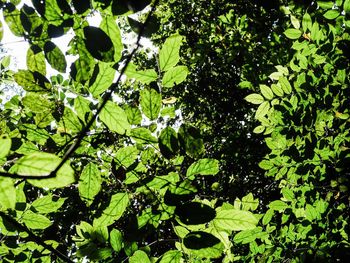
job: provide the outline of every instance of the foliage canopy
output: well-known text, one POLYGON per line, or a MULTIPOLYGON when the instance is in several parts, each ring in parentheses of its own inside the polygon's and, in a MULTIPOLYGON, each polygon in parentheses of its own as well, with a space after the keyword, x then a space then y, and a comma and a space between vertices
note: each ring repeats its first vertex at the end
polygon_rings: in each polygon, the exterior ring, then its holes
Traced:
POLYGON ((0 259, 4 262, 207 262, 284 262, 341 261, 349 258, 349 169, 350 151, 349 118, 350 0, 322 1, 222 1, 219 6, 214 0, 206 1, 119 1, 33 0, 31 5, 12 0, 0 2, 6 28, 29 43, 26 59, 27 68, 12 70, 10 56, 2 56, 0 64, 2 86, 17 84, 24 90, 0 105, 0 259), (56 44, 60 37, 69 37, 70 41, 66 53, 56 44), (90 18, 99 14, 100 26, 92 25, 90 18), (149 38, 155 50, 143 46, 145 38, 149 38), (127 34, 132 34, 135 44, 128 43, 127 34))

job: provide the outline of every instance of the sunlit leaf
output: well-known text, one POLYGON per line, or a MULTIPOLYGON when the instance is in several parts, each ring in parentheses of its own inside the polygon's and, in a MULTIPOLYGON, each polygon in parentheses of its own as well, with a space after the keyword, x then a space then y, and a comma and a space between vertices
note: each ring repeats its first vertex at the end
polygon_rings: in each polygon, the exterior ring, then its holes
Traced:
POLYGON ((16 200, 16 190, 14 184, 14 180, 8 177, 0 177, 0 208, 1 210, 9 208, 13 209, 15 208, 16 200))
POLYGON ((110 243, 114 251, 118 252, 122 249, 124 245, 123 241, 123 237, 122 233, 118 230, 117 229, 113 229, 110 233, 110 243))
POLYGON ((140 102, 142 110, 143 113, 151 120, 153 120, 157 118, 159 114, 162 103, 162 98, 160 93, 153 89, 143 89, 140 93, 140 102))
POLYGON ((45 56, 41 49, 37 46, 33 45, 28 49, 27 54, 26 60, 27 62, 27 66, 29 70, 33 72, 36 71, 42 74, 42 75, 46 75, 46 67, 45 56))
POLYGON ((37 212, 47 214, 45 213, 50 213, 55 212, 62 207, 62 206, 67 198, 56 198, 56 201, 55 198, 50 194, 39 198, 34 201, 31 205, 37 212))
POLYGON ((79 184, 78 188, 80 197, 86 202, 88 206, 91 205, 94 200, 94 198, 99 192, 101 188, 102 179, 101 178, 100 172, 97 165, 93 163, 88 163, 84 168, 80 176, 79 180, 79 184))
POLYGON ((135 252, 129 259, 129 263, 141 263, 139 262, 146 263, 151 263, 150 259, 149 258, 145 252, 141 250, 139 250, 135 252))
POLYGON ((30 183, 35 186, 43 188, 57 188, 66 186, 75 182, 74 170, 73 170, 68 163, 64 164, 55 177, 45 179, 45 176, 49 175, 58 165, 61 161, 61 158, 53 154, 42 152, 36 152, 23 157, 22 157, 11 167, 10 171, 17 174, 25 176, 42 176, 42 179, 34 179, 26 180, 30 183))
POLYGON ((165 73, 163 77, 162 82, 163 87, 165 87, 169 88, 179 84, 185 80, 187 76, 188 72, 188 70, 186 66, 177 66, 172 68, 171 68, 167 71, 165 73))
POLYGON ((60 49, 52 42, 51 41, 47 41, 44 46, 44 50, 46 59, 51 66, 53 68, 60 72, 65 73, 66 71, 67 64, 66 59, 64 55, 60 49))
POLYGON ((4 134, 0 136, 0 159, 5 157, 9 154, 11 147, 12 142, 11 139, 6 135, 4 134))
POLYGON ((49 227, 53 223, 47 217, 33 212, 29 210, 28 209, 21 217, 21 221, 23 221, 26 226, 31 229, 45 229, 49 227))
POLYGON ((130 78, 136 79, 136 80, 146 84, 148 84, 152 82, 157 80, 158 76, 155 70, 154 69, 138 70, 137 70, 135 65, 131 63, 132 64, 129 64, 125 72, 125 75, 130 78))
POLYGON ((284 33, 287 37, 288 38, 293 40, 296 39, 300 38, 302 34, 302 31, 298 30, 300 29, 291 28, 289 30, 288 28, 285 32, 284 30, 284 33))
POLYGON ((98 73, 92 84, 90 85, 89 89, 93 96, 95 97, 99 95, 105 91, 110 87, 113 82, 115 74, 115 69, 113 69, 111 65, 104 63, 99 63, 98 66, 98 73))
POLYGON ((234 209, 222 209, 217 212, 216 218, 212 221, 217 228, 225 230, 237 231, 244 230, 253 229, 257 226, 258 220, 251 212, 234 209))
POLYGON ((187 170, 186 174, 187 178, 192 179, 194 179, 194 176, 197 175, 216 175, 219 171, 219 161, 214 159, 210 159, 206 158, 207 159, 200 159, 200 160, 193 163, 190 166, 187 170))
POLYGON ((253 104, 260 104, 264 102, 264 100, 263 96, 262 96, 259 94, 254 93, 252 94, 251 94, 245 97, 245 100, 253 104))
POLYGON ((145 128, 141 127, 139 128, 135 128, 131 130, 130 134, 133 139, 135 139, 136 142, 141 143, 157 143, 158 141, 152 134, 150 130, 149 130, 145 128))
POLYGON ((99 116, 100 120, 105 123, 108 128, 112 131, 116 132, 120 134, 124 134, 130 130, 130 125, 128 121, 127 117, 123 109, 118 106, 118 105, 114 103, 109 101, 105 106, 101 112, 99 116))
POLYGON ((107 208, 103 211, 101 216, 99 218, 95 219, 94 220, 94 225, 107 226, 111 225, 121 217, 128 206, 129 205, 129 201, 128 194, 126 193, 119 193, 112 195, 111 199, 107 208))
POLYGON ((162 71, 166 71, 175 66, 178 62, 180 58, 179 56, 179 52, 182 42, 183 38, 181 35, 175 34, 167 38, 167 39, 163 45, 159 53, 159 60, 160 68, 162 71))
POLYGON ((123 49, 123 45, 121 39, 121 34, 118 26, 115 19, 111 16, 105 16, 102 20, 100 27, 110 38, 113 44, 114 50, 114 62, 118 62, 120 59, 122 54, 121 53, 123 49))

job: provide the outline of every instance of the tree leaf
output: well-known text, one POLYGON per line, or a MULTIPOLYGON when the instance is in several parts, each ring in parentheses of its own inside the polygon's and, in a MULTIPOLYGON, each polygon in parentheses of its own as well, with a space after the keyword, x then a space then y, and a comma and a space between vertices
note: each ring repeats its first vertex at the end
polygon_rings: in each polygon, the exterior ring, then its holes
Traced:
POLYGON ((34 92, 38 92, 47 91, 50 86, 49 82, 44 76, 37 72, 33 72, 26 70, 17 70, 19 71, 14 74, 14 79, 17 83, 19 85, 23 87, 25 91, 34 92))
POLYGON ((3 210, 10 208, 11 209, 15 209, 16 199, 16 189, 14 185, 14 180, 8 177, 0 177, 0 209, 3 210))
POLYGON ((126 193, 119 193, 112 195, 110 202, 107 208, 103 211, 101 216, 99 218, 95 219, 94 220, 94 225, 107 226, 111 225, 121 217, 128 206, 129 205, 129 201, 128 194, 126 193))
POLYGON ((29 210, 28 210, 22 215, 21 219, 28 228, 33 229, 45 229, 49 227, 53 223, 48 218, 44 216, 33 212, 29 210))
POLYGON ((197 175, 216 175, 219 171, 219 161, 214 159, 204 158, 206 159, 201 159, 191 164, 186 173, 186 177, 190 179, 194 179, 194 176, 197 175))
POLYGON ((124 246, 123 241, 123 237, 122 233, 118 230, 117 229, 113 229, 110 233, 110 243, 114 251, 119 252, 121 251, 124 246))
POLYGON ((222 209, 218 211, 213 223, 217 228, 225 230, 236 231, 246 230, 255 228, 258 222, 258 220, 251 212, 247 211, 238 210, 233 208, 229 209, 222 209))
POLYGON ((165 127, 161 132, 158 139, 159 146, 161 153, 167 158, 171 158, 169 157, 174 156, 179 148, 179 144, 178 140, 177 135, 174 129, 170 127, 165 127))
POLYGON ((113 44, 114 50, 114 63, 118 62, 121 58, 122 54, 123 46, 121 38, 121 34, 118 26, 115 19, 111 16, 104 16, 102 20, 100 26, 100 27, 110 38, 113 44))
POLYGON ((111 39, 106 33, 106 32, 99 28, 91 26, 86 26, 85 28, 84 26, 85 45, 90 54, 96 59, 97 59, 104 62, 113 62, 114 60, 114 56, 115 52, 112 40, 111 39))
POLYGON ((252 94, 251 94, 245 97, 245 100, 253 104, 260 104, 264 102, 265 101, 263 97, 264 96, 259 95, 261 94, 254 93, 252 94))
POLYGON ((296 39, 300 38, 302 34, 302 31, 298 30, 300 29, 291 28, 289 30, 288 28, 285 32, 284 30, 284 33, 287 37, 288 38, 293 40, 296 39))
POLYGON ((273 84, 271 86, 272 91, 278 96, 281 97, 284 95, 283 88, 282 90, 281 85, 273 84))
POLYGON ((339 11, 335 10, 331 9, 333 10, 328 10, 323 16, 327 19, 332 20, 336 18, 340 15, 339 11))
POLYGON ((87 204, 89 206, 93 203, 94 199, 94 198, 99 192, 101 188, 102 178, 101 180, 100 170, 99 170, 97 165, 93 163, 88 163, 84 168, 79 179, 79 187, 78 185, 79 194, 82 200, 84 200, 87 204))
POLYGON ((67 198, 58 198, 58 199, 54 201, 53 198, 54 197, 50 194, 39 198, 34 201, 31 205, 37 212, 47 214, 45 213, 50 213, 55 212, 60 208, 61 208, 67 198))
POLYGON ((264 101, 261 105, 260 104, 255 114, 255 118, 258 119, 265 116, 268 112, 270 108, 270 103, 268 101, 264 101))
POLYGON ((125 110, 125 112, 127 116, 129 123, 133 125, 140 125, 142 120, 142 116, 141 112, 138 107, 134 107, 129 105, 126 105, 125 110))
POLYGON ((115 157, 117 161, 118 166, 121 165, 126 168, 127 168, 134 163, 137 158, 139 154, 139 150, 134 146, 125 146, 127 147, 123 147, 118 150, 115 157))
POLYGON ((281 191, 284 198, 289 201, 293 201, 295 200, 295 196, 293 191, 291 189, 284 187, 281 191))
POLYGON ((42 152, 37 152, 21 157, 15 164, 15 165, 11 167, 10 172, 25 176, 25 175, 34 176, 43 176, 43 179, 33 179, 27 180, 29 183, 37 187, 44 188, 58 188, 66 186, 71 184, 75 181, 74 170, 70 166, 68 162, 64 164, 55 177, 45 179, 44 177, 50 174, 58 165, 61 161, 61 158, 53 154, 42 152))
POLYGON ((280 200, 274 200, 276 201, 272 201, 269 205, 270 209, 280 211, 284 211, 287 207, 288 209, 288 204, 287 204, 284 202, 280 200))
POLYGON ((11 148, 12 140, 8 136, 3 134, 3 135, 0 136, 0 159, 4 158, 5 157, 9 154, 11 148))
POLYGON ((89 89, 93 96, 96 97, 105 91, 110 87, 113 82, 115 75, 115 69, 110 65, 106 63, 99 63, 98 66, 98 73, 94 82, 90 85, 89 89))
POLYGON ((287 78, 285 77, 281 77, 279 80, 279 85, 280 83, 281 87, 286 94, 290 94, 292 91, 292 87, 287 78))
POLYGON ((179 55, 180 46, 181 46, 183 38, 182 36, 178 34, 173 34, 175 35, 172 35, 168 38, 167 39, 163 45, 159 53, 159 62, 161 71, 166 71, 175 66, 178 62, 180 58, 179 55))
POLYGON ((181 261, 182 253, 180 251, 176 250, 170 250, 168 251, 162 255, 161 259, 160 259, 159 263, 180 263, 181 261))
POLYGON ((132 129, 130 134, 133 139, 135 139, 135 141, 142 144, 143 143, 157 143, 158 141, 158 139, 154 137, 150 131, 150 130, 147 129, 143 127, 139 127, 141 128, 136 128, 132 129))
POLYGON ((140 92, 140 105, 141 103, 142 112, 151 120, 153 120, 157 118, 159 114, 162 103, 162 99, 161 94, 159 94, 156 90, 152 89, 145 89, 140 92))
POLYGON ((175 83, 177 85, 184 81, 186 79, 188 72, 188 68, 185 66, 177 66, 172 68, 171 68, 167 71, 165 73, 163 77, 162 82, 163 87, 165 87, 169 88, 174 87, 175 83))
POLYGON ((273 99, 274 95, 272 91, 268 86, 264 85, 260 85, 259 88, 260 86, 260 90, 262 94, 266 99, 271 100, 273 99))
POLYGON ((142 82, 140 83, 148 84, 152 82, 157 80, 158 76, 155 70, 154 69, 138 70, 137 70, 135 65, 131 63, 130 63, 127 68, 125 72, 125 75, 130 78, 135 79, 138 81, 142 82))
POLYGON ((146 263, 151 263, 151 262, 148 256, 145 252, 141 250, 137 250, 129 259, 129 263, 141 263, 139 262, 146 263))
POLYGON ((11 4, 10 5, 9 3, 8 8, 4 8, 4 19, 10 30, 11 30, 12 34, 18 37, 22 37, 24 35, 24 31, 20 18, 20 11, 17 9, 11 4))
POLYGON ((33 72, 36 71, 42 74, 42 75, 46 75, 46 67, 45 56, 41 49, 37 46, 35 45, 33 45, 28 49, 27 54, 26 60, 27 62, 27 66, 29 70, 33 72))
POLYGON ((44 46, 44 50, 46 59, 51 66, 53 68, 60 72, 65 73, 66 71, 67 63, 64 55, 60 49, 52 42, 51 41, 47 41, 44 46))
POLYGON ((123 109, 119 107, 119 106, 112 102, 108 101, 104 108, 102 110, 99 116, 100 120, 105 123, 108 128, 112 131, 116 132, 120 134, 124 134, 128 132, 130 129, 130 125, 128 121, 127 117, 123 109))
POLYGON ((344 10, 346 13, 350 13, 350 0, 345 0, 343 6, 344 10))

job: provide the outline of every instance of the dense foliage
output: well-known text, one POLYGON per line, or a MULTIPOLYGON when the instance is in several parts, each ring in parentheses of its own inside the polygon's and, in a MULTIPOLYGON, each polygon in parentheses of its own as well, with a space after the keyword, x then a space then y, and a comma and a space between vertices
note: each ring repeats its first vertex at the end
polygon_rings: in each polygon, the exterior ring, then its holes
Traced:
POLYGON ((21 37, 30 44, 26 58, 27 68, 11 70, 11 56, 2 56, 0 67, 2 86, 20 86, 24 90, 1 104, 0 122, 0 258, 2 262, 213 262, 320 262, 343 261, 350 257, 349 228, 349 161, 350 155, 349 114, 349 54, 350 0, 322 1, 221 1, 140 1, 132 0, 124 1, 32 0, 32 5, 23 4, 20 0, 11 0, 0 3, 7 28, 16 36, 21 37), (70 37, 67 53, 58 45, 60 37, 70 37), (100 16, 99 27, 91 25, 91 18, 100 16), (143 47, 146 37, 151 39, 154 48, 143 47))

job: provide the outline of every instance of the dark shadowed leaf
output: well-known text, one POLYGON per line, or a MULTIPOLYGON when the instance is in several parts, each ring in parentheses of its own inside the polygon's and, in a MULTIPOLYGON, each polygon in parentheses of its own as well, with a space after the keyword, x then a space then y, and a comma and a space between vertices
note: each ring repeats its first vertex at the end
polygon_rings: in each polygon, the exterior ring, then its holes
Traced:
POLYGON ((102 29, 95 27, 91 26, 88 26, 84 27, 84 33, 85 39, 84 41, 87 49, 94 58, 100 60, 104 62, 113 62, 114 60, 114 54, 115 52, 112 40, 111 39, 102 29))

